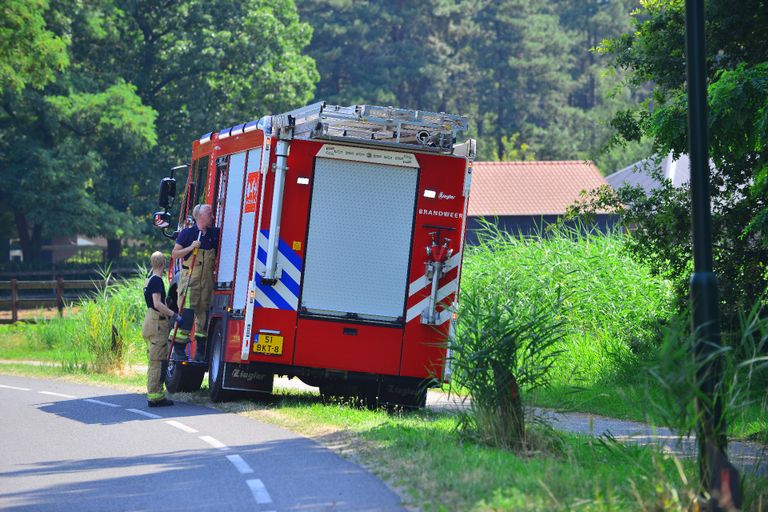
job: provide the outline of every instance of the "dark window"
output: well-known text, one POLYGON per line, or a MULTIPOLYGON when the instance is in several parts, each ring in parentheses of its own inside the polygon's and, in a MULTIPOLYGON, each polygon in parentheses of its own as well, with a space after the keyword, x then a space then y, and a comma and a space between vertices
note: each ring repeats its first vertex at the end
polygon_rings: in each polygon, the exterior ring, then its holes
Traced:
POLYGON ((207 172, 209 156, 204 156, 192 162, 191 180, 186 188, 185 211, 186 218, 191 216, 193 207, 205 199, 207 180, 207 172))

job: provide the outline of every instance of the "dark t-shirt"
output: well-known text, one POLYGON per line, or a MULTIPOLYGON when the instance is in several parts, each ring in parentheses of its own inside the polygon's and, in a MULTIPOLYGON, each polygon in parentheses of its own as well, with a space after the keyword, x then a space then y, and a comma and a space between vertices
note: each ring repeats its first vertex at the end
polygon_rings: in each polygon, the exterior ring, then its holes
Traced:
POLYGON ((154 293, 160 293, 161 302, 165 303, 166 295, 165 288, 162 277, 153 274, 149 279, 144 289, 144 296, 146 304, 148 308, 156 309, 153 304, 154 304, 152 297, 154 293))
MULTIPOLYGON (((213 249, 217 249, 218 245, 219 232, 219 228, 213 227, 209 227, 204 234, 201 235, 200 240, 200 249, 204 250, 213 249)), ((195 226, 183 229, 176 238, 176 243, 185 248, 190 246, 194 240, 197 240, 200 230, 195 226)), ((191 253, 184 256, 184 260, 188 259, 191 253)))

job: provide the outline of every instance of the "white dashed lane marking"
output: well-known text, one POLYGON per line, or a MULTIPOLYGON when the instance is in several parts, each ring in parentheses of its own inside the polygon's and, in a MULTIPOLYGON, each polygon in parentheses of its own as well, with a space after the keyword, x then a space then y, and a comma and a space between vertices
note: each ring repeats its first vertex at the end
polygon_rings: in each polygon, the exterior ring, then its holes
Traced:
POLYGON ((14 390, 25 391, 31 391, 31 389, 29 388, 20 387, 7 385, 0 385, 0 388, 10 389, 14 390))
POLYGON ((170 420, 165 422, 165 423, 183 431, 189 433, 196 433, 199 431, 182 423, 174 420, 170 420))
POLYGON ((137 409, 128 408, 126 410, 136 414, 144 416, 149 418, 156 419, 163 418, 159 415, 155 414, 144 411, 137 409))
POLYGON ((241 474, 248 474, 254 472, 247 462, 239 455, 227 455, 226 457, 235 467, 241 474))
POLYGON ((230 448, 218 440, 210 436, 199 436, 200 439, 207 443, 211 446, 218 449, 224 450, 228 450, 230 448))
POLYGON ((60 393, 45 391, 39 391, 38 393, 46 395, 59 397, 63 398, 74 399, 78 398, 76 396, 60 393))
POLYGON ((250 488, 257 503, 262 504, 271 503, 272 500, 266 488, 263 483, 260 479, 251 479, 246 481, 246 482, 250 488))
MULTIPOLYGON (((265 504, 272 503, 272 499, 263 483, 260 479, 250 479, 245 481, 250 489, 257 504, 265 504)), ((235 467, 242 474, 250 474, 255 472, 246 461, 239 455, 227 455, 226 457, 235 467)), ((199 436, 199 438, 214 448, 222 450, 229 450, 228 446, 211 436, 199 436)), ((196 429, 175 420, 169 420, 164 423, 188 433, 198 433, 196 429)), ((138 409, 126 408, 127 411, 149 418, 156 419, 162 418, 162 416, 138 409)), ((120 405, 109 402, 93 399, 85 398, 83 401, 113 408, 121 408, 120 405)), ((40 394, 76 400, 76 396, 66 394, 47 391, 38 391, 40 394)), ((0 388, 24 391, 31 391, 30 388, 6 385, 0 384, 0 388)))
POLYGON ((94 403, 100 405, 116 408, 120 408, 122 406, 108 402, 102 401, 95 399, 84 399, 85 402, 94 403))

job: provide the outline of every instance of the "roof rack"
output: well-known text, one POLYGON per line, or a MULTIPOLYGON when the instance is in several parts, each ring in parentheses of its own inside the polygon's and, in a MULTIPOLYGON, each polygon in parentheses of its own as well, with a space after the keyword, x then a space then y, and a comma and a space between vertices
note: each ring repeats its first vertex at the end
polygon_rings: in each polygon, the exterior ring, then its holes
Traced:
POLYGON ((319 102, 308 106, 271 117, 273 133, 283 138, 319 139, 341 141, 354 141, 377 145, 413 145, 422 150, 445 153, 452 153, 458 132, 465 132, 468 128, 467 118, 463 116, 389 107, 366 105, 338 106, 319 102))

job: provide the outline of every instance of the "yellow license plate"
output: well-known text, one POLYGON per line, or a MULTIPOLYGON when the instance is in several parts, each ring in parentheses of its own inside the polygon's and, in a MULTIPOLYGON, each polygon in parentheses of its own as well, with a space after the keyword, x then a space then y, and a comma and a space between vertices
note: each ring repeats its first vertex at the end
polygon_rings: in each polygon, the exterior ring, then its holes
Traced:
POLYGON ((253 352, 256 353, 271 355, 281 355, 283 350, 283 336, 268 334, 259 334, 256 341, 253 346, 253 352))

